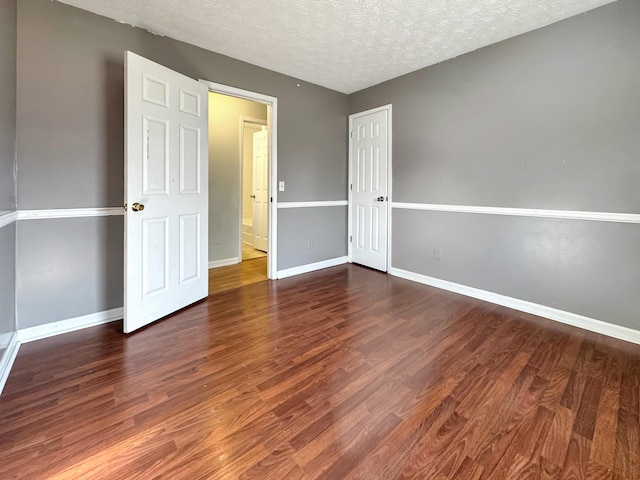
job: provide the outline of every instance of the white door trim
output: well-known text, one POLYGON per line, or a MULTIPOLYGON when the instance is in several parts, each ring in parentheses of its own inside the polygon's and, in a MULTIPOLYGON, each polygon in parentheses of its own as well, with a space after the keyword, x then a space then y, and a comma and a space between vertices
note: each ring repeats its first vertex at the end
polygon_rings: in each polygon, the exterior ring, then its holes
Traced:
POLYGON ((364 116, 382 111, 387 111, 388 124, 387 127, 387 153, 388 157, 387 170, 387 187, 388 197, 387 220, 387 273, 392 267, 392 210, 391 206, 392 198, 392 118, 392 104, 385 105, 349 115, 348 137, 349 141, 348 166, 348 178, 349 182, 348 197, 348 261, 352 263, 352 193, 353 177, 352 166, 353 154, 352 150, 353 144, 351 133, 353 130, 353 123, 354 119, 364 116))
POLYGON ((277 280, 277 97, 267 95, 222 84, 200 79, 201 82, 208 86, 209 90, 213 92, 262 103, 267 105, 267 123, 269 135, 269 179, 270 197, 268 225, 268 237, 267 278, 277 280))
POLYGON ((239 122, 239 172, 240 176, 239 180, 240 204, 239 244, 238 245, 238 263, 242 263, 243 225, 243 197, 244 167, 244 130, 245 124, 268 125, 264 120, 246 116, 240 116, 239 122))

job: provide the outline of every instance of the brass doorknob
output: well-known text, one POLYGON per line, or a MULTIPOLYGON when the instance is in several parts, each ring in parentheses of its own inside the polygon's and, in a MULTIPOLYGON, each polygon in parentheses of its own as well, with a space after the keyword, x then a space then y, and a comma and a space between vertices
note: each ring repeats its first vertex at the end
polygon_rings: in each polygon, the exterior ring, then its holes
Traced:
POLYGON ((137 203, 133 203, 132 208, 132 210, 137 212, 138 211, 143 211, 145 207, 143 206, 145 205, 135 202, 137 203))

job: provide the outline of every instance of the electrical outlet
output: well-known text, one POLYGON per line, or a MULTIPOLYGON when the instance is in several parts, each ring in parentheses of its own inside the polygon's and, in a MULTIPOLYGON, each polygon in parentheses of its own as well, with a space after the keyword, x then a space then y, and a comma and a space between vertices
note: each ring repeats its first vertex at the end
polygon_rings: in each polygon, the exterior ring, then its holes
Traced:
POLYGON ((313 241, 309 239, 307 242, 307 247, 308 249, 312 249, 313 245, 313 241))
POLYGON ((285 182, 283 181, 279 181, 279 191, 281 192, 285 191, 285 182))
POLYGON ((442 257, 441 250, 436 248, 435 250, 434 248, 434 259, 437 260, 441 260, 442 257))

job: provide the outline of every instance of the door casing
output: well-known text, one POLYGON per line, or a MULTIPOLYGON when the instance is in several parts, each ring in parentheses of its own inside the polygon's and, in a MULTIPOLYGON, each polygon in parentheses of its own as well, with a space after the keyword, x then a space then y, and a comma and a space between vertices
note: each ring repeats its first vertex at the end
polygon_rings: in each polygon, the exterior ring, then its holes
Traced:
POLYGON ((349 137, 348 170, 349 185, 348 194, 349 203, 348 210, 348 260, 351 264, 353 260, 352 254, 353 224, 353 196, 352 192, 353 180, 353 141, 352 137, 353 127, 353 123, 356 118, 383 111, 387 111, 387 117, 388 121, 387 130, 387 192, 388 199, 387 218, 387 235, 386 269, 387 273, 391 268, 392 252, 392 135, 392 104, 386 105, 349 115, 348 139, 349 137))

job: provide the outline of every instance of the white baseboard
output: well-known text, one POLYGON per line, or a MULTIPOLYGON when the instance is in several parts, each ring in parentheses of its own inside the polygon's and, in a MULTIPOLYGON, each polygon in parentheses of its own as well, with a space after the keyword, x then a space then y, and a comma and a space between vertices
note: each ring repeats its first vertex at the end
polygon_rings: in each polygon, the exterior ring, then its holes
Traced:
POLYGON ((590 331, 633 343, 640 344, 640 331, 569 312, 546 306, 463 285, 392 267, 388 272, 392 275, 420 283, 482 300, 556 321, 590 331))
POLYGON ((223 259, 221 260, 211 261, 207 264, 209 269, 216 268, 224 266, 232 265, 236 264, 241 262, 240 261, 238 257, 235 257, 231 258, 223 259))
POLYGON ((20 344, 17 333, 13 333, 5 351, 0 360, 0 394, 1 394, 8 379, 12 367, 14 363, 19 350, 20 344))
POLYGON ((242 235, 242 243, 252 246, 254 237, 253 233, 244 232, 243 230, 242 235))
POLYGON ((123 318, 123 307, 113 309, 50 323, 44 325, 21 329, 18 330, 18 338, 21 343, 24 343, 41 339, 86 328, 103 324, 118 320, 123 318))
POLYGON ((344 256, 310 264, 290 268, 283 270, 277 272, 277 278, 281 279, 322 269, 344 264, 348 262, 348 257, 344 256))

